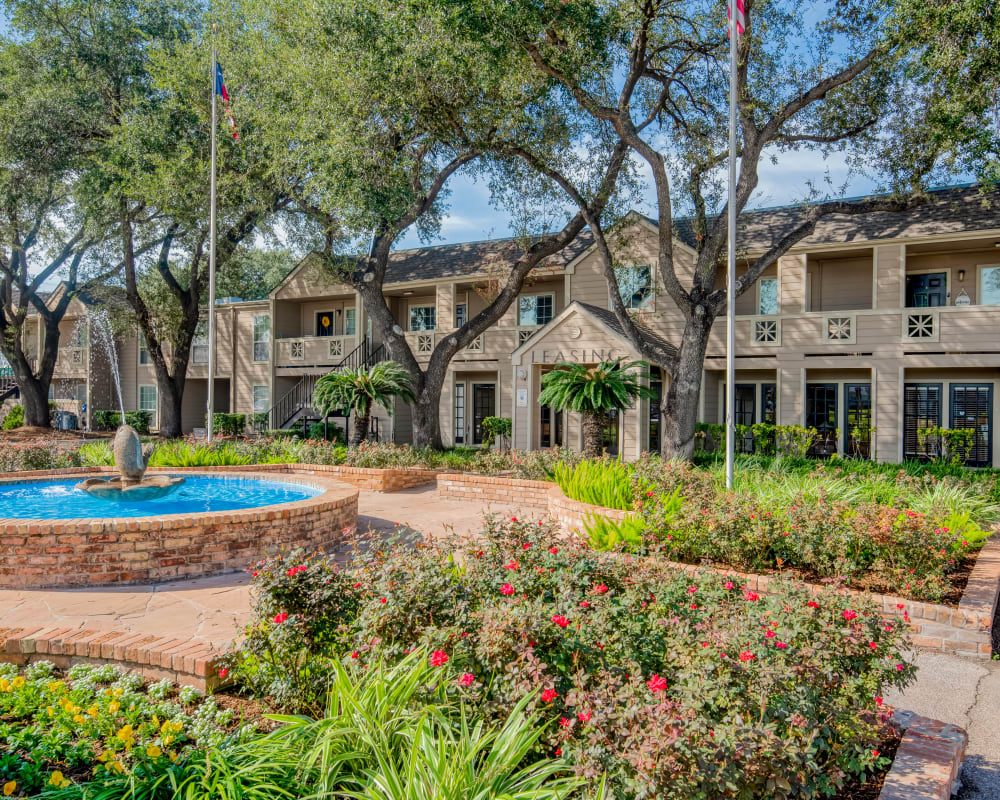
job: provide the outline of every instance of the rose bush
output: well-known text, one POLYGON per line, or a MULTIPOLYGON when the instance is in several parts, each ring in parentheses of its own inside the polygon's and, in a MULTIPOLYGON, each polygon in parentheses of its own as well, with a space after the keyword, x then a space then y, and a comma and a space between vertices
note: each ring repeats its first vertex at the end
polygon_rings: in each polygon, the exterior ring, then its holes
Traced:
POLYGON ((904 687, 914 672, 901 655, 902 633, 896 623, 883 621, 874 605, 829 588, 816 595, 792 584, 775 586, 765 597, 745 590, 735 578, 692 578, 667 571, 659 561, 617 553, 600 553, 560 537, 547 525, 488 520, 480 546, 454 540, 416 546, 364 541, 349 569, 331 559, 295 553, 259 564, 254 576, 255 618, 230 666, 249 689, 287 709, 320 710, 337 662, 354 671, 419 650, 450 671, 449 689, 486 718, 501 721, 523 697, 552 721, 543 738, 543 752, 560 754, 582 775, 595 780, 606 773, 616 796, 682 798, 755 797, 822 797, 880 763, 874 751, 888 717, 879 698, 887 686, 904 687))
POLYGON ((81 461, 76 451, 62 452, 55 442, 47 442, 43 441, 33 444, 0 443, 0 472, 9 472, 65 468, 80 465, 81 461))

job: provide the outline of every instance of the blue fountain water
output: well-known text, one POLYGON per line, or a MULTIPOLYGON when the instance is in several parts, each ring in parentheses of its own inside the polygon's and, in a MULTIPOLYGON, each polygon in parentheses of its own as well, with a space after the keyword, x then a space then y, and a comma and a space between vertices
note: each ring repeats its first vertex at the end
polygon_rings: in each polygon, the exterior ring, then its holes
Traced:
POLYGON ((185 476, 185 482, 167 496, 155 500, 125 501, 101 500, 75 488, 80 479, 5 484, 0 484, 0 519, 66 519, 140 517, 211 512, 261 507, 307 499, 322 493, 320 489, 293 483, 245 478, 198 476, 185 476))

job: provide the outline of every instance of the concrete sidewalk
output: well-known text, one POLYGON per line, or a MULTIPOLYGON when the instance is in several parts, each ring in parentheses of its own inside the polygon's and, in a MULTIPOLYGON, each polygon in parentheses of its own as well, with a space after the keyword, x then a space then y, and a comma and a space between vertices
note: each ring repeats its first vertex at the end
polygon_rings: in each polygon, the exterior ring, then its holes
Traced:
MULTIPOLYGON (((0 590, 0 627, 21 627, 54 626, 62 628, 119 631, 201 641, 225 649, 250 620, 249 577, 243 573, 231 573, 212 577, 147 585, 51 590, 0 590)), ((434 484, 389 494, 360 492, 358 531, 373 531, 388 537, 406 526, 431 538, 448 534, 470 535, 480 528, 485 511, 507 514, 520 514, 519 510, 501 506, 486 509, 478 504, 439 499, 434 484)), ((352 547, 349 543, 338 549, 346 559, 352 547)))
POLYGON ((887 691, 885 699, 892 705, 963 727, 968 731, 969 741, 961 776, 963 785, 958 797, 962 800, 1000 800, 1000 662, 965 659, 958 656, 927 652, 917 654, 918 676, 916 682, 902 693, 887 691))

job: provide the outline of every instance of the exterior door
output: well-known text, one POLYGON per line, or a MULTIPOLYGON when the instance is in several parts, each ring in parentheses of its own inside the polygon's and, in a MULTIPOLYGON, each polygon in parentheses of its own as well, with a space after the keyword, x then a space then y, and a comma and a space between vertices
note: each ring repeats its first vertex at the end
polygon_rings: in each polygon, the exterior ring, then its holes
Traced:
POLYGON ((454 398, 455 402, 454 417, 454 441, 456 446, 464 445, 466 436, 465 430, 466 422, 466 384, 462 382, 455 383, 455 391, 454 398))
POLYGON ((619 456, 620 428, 621 415, 616 408, 608 412, 604 428, 603 447, 607 455, 614 457, 619 456))
POLYGON ((993 388, 991 384, 960 384, 952 383, 950 389, 950 428, 955 429, 970 429, 974 431, 974 438, 968 451, 962 454, 967 465, 979 467, 992 465, 992 396, 993 388))
POLYGON ((923 429, 940 427, 942 414, 942 384, 905 384, 904 391, 904 459, 923 459, 939 455, 936 451, 928 452, 928 442, 921 438, 919 431, 923 429))
POLYGON ((478 384, 473 384, 473 428, 472 443, 478 445, 483 443, 482 421, 488 417, 495 416, 495 401, 496 389, 495 384, 478 384))
POLYGON ((539 443, 541 448, 562 447, 563 443, 563 412, 555 410, 547 406, 540 406, 540 438, 539 443))
POLYGON ((906 306, 911 308, 938 307, 947 305, 947 272, 934 273, 906 275, 906 306))
POLYGON ((650 387, 654 395, 649 401, 649 443, 648 447, 650 453, 659 453, 661 445, 661 407, 663 388, 663 382, 661 378, 656 378, 650 381, 650 387))
POLYGON ((809 454, 814 457, 825 458, 837 452, 837 384, 818 383, 820 384, 806 384, 806 426, 816 428, 817 435, 809 454))
MULTIPOLYGON (((735 410, 734 425, 752 426, 755 422, 756 401, 756 386, 752 384, 737 385, 734 398, 735 410)), ((737 448, 740 452, 753 453, 753 438, 752 433, 748 432, 737 441, 737 448)))
POLYGON ((845 401, 845 422, 844 427, 847 456, 867 459, 871 458, 871 383, 852 383, 844 385, 845 401))

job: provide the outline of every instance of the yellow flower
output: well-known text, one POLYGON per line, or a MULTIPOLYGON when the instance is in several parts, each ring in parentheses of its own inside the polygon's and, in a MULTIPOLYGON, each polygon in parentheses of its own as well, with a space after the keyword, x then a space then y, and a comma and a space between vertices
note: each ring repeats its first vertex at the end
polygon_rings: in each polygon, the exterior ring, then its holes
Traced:
POLYGON ((99 712, 98 706, 91 706, 87 711, 88 716, 97 716, 99 712))
POLYGON ((177 758, 177 754, 175 752, 171 751, 172 752, 168 752, 168 757, 170 758, 171 762, 176 762, 177 758))
POLYGON ((11 685, 9 681, 5 679, 0 679, 0 691, 6 692, 10 691, 11 685))
POLYGON ((116 772, 120 774, 124 772, 124 768, 121 762, 117 760, 111 762, 108 766, 109 769, 116 772))
POLYGON ((86 722, 86 717, 80 714, 75 714, 73 718, 74 722, 81 724, 86 722))
POLYGON ((124 743, 128 747, 132 745, 134 732, 132 726, 127 724, 121 728, 116 735, 118 739, 124 743))
POLYGON ((113 701, 109 704, 108 709, 110 713, 116 713, 120 710, 120 705, 117 701, 113 701))
POLYGON ((105 750, 98 756, 98 760, 102 762, 102 763, 108 761, 112 757, 113 753, 109 750, 105 750))
POLYGON ((159 758, 162 754, 161 749, 157 746, 152 744, 147 746, 146 751, 146 755, 150 758, 159 758))
POLYGON ((55 770, 50 776, 49 783, 56 788, 63 788, 64 786, 69 785, 69 781, 64 777, 61 771, 55 770))
POLYGON ((159 720, 157 715, 154 715, 151 719, 151 721, 153 725, 158 727, 160 724, 159 720))
POLYGON ((54 716, 55 714, 55 708, 50 705, 45 707, 48 715, 50 716, 54 716))
POLYGON ((13 688, 19 688, 23 686, 25 682, 25 678, 18 676, 13 679, 12 685, 13 688))
POLYGON ((112 690, 112 694, 116 697, 121 697, 125 691, 121 688, 115 688, 112 690))
POLYGON ((17 787, 16 781, 12 780, 4 784, 3 789, 3 795, 7 797, 13 794, 17 787))
POLYGON ((48 691, 53 693, 58 691, 63 687, 63 683, 60 681, 50 681, 47 685, 48 691))

